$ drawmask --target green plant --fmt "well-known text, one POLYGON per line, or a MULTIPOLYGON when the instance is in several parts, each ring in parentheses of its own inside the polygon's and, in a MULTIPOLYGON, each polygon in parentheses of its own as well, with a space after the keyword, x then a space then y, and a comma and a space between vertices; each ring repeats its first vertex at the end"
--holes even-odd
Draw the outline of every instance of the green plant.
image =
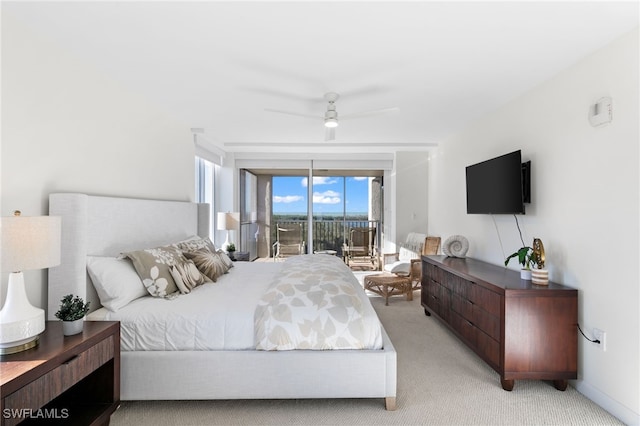
POLYGON ((518 262, 522 265, 523 269, 531 269, 532 266, 536 264, 533 258, 533 249, 530 247, 522 247, 516 252, 507 257, 504 263, 506 267, 510 260, 516 257, 518 258, 518 262))
POLYGON ((83 318, 89 310, 90 302, 84 303, 83 299, 77 296, 75 297, 71 294, 65 296, 61 299, 61 303, 60 308, 54 315, 59 319, 65 321, 73 321, 78 320, 83 318))
POLYGON ((235 245, 232 243, 230 243, 227 247, 227 251, 230 252, 234 252, 236 249, 235 245))

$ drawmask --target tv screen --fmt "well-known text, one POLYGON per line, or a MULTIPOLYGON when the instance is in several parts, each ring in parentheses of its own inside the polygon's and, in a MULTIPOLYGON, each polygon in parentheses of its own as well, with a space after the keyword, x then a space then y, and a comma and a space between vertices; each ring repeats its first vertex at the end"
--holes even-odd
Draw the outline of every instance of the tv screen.
POLYGON ((523 183, 523 166, 521 160, 521 150, 466 167, 467 214, 524 214, 523 183))

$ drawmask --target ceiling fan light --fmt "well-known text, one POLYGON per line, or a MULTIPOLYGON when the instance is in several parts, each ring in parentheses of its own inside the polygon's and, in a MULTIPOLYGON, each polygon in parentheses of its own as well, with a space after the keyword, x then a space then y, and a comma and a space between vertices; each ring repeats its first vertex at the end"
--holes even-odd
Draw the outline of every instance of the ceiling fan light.
POLYGON ((332 128, 334 128, 338 126, 338 120, 335 118, 326 118, 324 122, 325 127, 332 128))

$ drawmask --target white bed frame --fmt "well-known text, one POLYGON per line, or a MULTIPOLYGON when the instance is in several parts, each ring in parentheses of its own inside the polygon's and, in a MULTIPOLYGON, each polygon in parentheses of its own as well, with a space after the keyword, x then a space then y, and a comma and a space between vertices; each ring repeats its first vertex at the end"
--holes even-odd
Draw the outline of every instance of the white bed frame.
MULTIPOLYGON (((121 353, 121 400, 272 399, 333 398, 384 398, 387 411, 396 409, 397 353, 383 328, 383 350, 288 351, 126 351, 121 353)), ((210 227, 209 205, 186 202, 92 196, 84 194, 58 193, 49 195, 49 215, 62 216, 62 264, 49 270, 48 316, 51 321, 61 298, 69 292, 90 301, 93 310, 101 306, 86 269, 86 255, 117 256, 120 252, 172 243, 193 235, 208 236, 210 227)))

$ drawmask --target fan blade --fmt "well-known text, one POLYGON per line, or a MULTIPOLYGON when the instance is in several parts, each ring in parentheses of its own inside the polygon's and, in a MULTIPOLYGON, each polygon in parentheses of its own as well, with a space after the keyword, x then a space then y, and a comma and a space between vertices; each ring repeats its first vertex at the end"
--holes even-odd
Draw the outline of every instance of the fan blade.
POLYGON ((331 128, 327 127, 325 129, 325 141, 331 141, 335 140, 335 128, 331 128))
POLYGON ((395 112, 399 112, 399 107, 393 107, 391 108, 387 108, 375 110, 366 111, 357 113, 347 114, 340 114, 339 117, 340 120, 345 119, 357 118, 371 116, 395 112))
POLYGON ((249 86, 240 86, 238 90, 255 93, 291 100, 298 102, 303 102, 314 105, 324 103, 326 102, 320 97, 312 97, 284 91, 265 88, 249 86))
POLYGON ((290 115, 297 116, 299 116, 307 118, 311 118, 319 120, 323 120, 325 118, 321 116, 310 115, 292 112, 274 109, 268 108, 263 109, 268 112, 272 112, 290 115))

